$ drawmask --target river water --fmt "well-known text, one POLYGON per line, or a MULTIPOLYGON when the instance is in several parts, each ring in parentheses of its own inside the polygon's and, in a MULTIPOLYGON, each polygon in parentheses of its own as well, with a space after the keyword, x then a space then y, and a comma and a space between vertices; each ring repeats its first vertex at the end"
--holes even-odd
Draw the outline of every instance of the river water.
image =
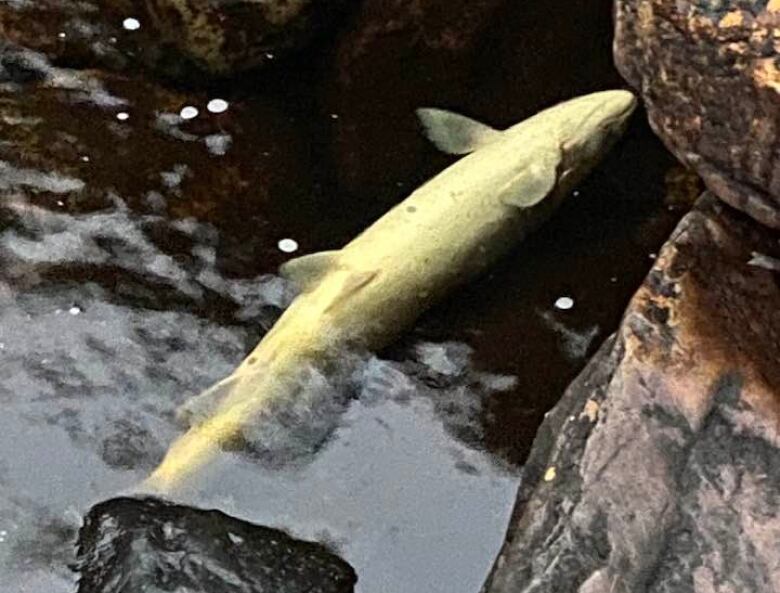
MULTIPOLYGON (((44 593, 73 591, 75 577, 68 568, 80 517, 92 504, 133 487, 155 465, 181 428, 175 420, 176 408, 234 368, 295 294, 274 272, 289 257, 340 246, 420 182, 452 160, 421 144, 402 168, 396 160, 383 174, 360 178, 360 166, 377 151, 392 152, 392 135, 347 157, 343 144, 360 123, 310 95, 318 76, 309 71, 293 82, 276 73, 261 83, 180 88, 161 85, 141 75, 103 74, 51 64, 46 56, 18 48, 4 53, 0 98, 0 436, 0 580, 4 592, 44 593), (227 101, 227 111, 212 114, 206 106, 214 97, 227 101), (199 110, 192 120, 180 117, 188 105, 199 110)), ((357 570, 361 593, 472 593, 478 589, 502 541, 526 454, 540 420, 599 344, 616 327, 622 310, 681 213, 669 204, 664 178, 672 163, 638 116, 623 142, 552 220, 492 271, 427 314, 407 337, 363 364, 347 397, 301 416, 297 431, 280 425, 273 435, 287 457, 261 460, 226 453, 176 499, 331 544, 357 570)), ((492 114, 485 96, 475 100, 488 119, 505 119, 512 103, 505 97, 492 114)))

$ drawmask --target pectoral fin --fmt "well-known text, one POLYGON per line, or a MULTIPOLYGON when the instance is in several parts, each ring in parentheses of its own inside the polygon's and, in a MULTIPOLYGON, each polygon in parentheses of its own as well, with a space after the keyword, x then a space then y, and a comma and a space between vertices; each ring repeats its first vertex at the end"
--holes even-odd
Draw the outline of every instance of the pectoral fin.
POLYGON ((426 136, 443 152, 458 155, 467 154, 474 151, 480 147, 491 143, 501 136, 501 132, 491 127, 464 116, 444 110, 433 108, 421 108, 416 110, 417 116, 424 127, 426 136))
POLYGON ((282 276, 296 284, 303 291, 308 291, 319 282, 319 281, 327 272, 335 267, 339 251, 335 250, 314 253, 296 258, 288 261, 281 266, 279 271, 282 276))
POLYGON ((535 160, 525 167, 521 169, 511 182, 506 185, 501 192, 501 201, 510 206, 525 209, 536 205, 552 193, 558 180, 558 166, 561 160, 560 153, 535 154, 535 160))

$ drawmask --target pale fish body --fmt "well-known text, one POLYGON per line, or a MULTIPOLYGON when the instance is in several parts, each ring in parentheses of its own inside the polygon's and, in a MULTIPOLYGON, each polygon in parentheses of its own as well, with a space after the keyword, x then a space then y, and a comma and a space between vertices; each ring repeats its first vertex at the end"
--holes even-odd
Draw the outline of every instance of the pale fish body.
POLYGON ((381 348, 410 327, 422 312, 451 289, 477 275, 503 255, 554 210, 557 205, 594 166, 622 132, 637 102, 628 91, 605 91, 580 97, 554 106, 506 130, 498 131, 461 116, 433 108, 417 111, 430 139, 447 153, 469 154, 427 182, 340 250, 304 256, 286 263, 280 271, 299 286, 302 291, 265 337, 233 373, 202 396, 218 400, 213 412, 174 443, 160 466, 147 481, 147 486, 166 491, 207 462, 219 448, 239 435, 278 399, 305 397, 306 376, 318 371, 327 372, 347 350, 381 348))

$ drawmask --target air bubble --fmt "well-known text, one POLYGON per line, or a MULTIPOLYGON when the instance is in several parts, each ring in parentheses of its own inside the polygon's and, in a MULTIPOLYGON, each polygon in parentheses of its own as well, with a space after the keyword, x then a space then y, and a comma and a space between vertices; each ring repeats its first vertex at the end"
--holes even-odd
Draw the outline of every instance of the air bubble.
POLYGON ((125 19, 122 24, 124 29, 130 31, 135 31, 141 28, 141 24, 139 20, 131 17, 125 19))
POLYGON ((278 248, 282 251, 286 253, 292 253, 298 250, 298 243, 294 240, 289 238, 285 238, 278 242, 278 248))
POLYGON ((228 102, 222 99, 217 98, 209 101, 207 105, 207 110, 212 113, 217 114, 227 111, 229 106, 228 102))
POLYGON ((197 108, 192 106, 186 106, 180 110, 180 117, 185 120, 189 120, 193 119, 198 116, 199 112, 197 108))

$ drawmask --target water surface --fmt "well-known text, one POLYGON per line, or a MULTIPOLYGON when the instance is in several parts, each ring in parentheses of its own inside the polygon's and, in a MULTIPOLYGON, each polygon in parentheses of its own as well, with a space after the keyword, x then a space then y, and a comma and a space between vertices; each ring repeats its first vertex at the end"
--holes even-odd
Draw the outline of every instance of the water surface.
MULTIPOLYGON (((147 474, 180 430, 173 413, 189 398, 229 372, 267 330, 294 293, 274 272, 289 257, 342 245, 425 178, 452 161, 424 144, 410 111, 386 126, 401 106, 430 100, 422 55, 419 72, 406 83, 393 77, 392 63, 378 61, 377 74, 341 87, 326 79, 332 47, 310 65, 294 62, 296 77, 281 70, 238 84, 211 84, 179 89, 155 82, 148 73, 117 75, 53 66, 43 55, 16 51, 4 54, 0 108, 0 399, 0 579, 9 591, 40 593, 72 590, 74 577, 67 568, 81 515, 91 504, 129 488, 147 474), (209 113, 207 104, 216 97, 229 102, 224 113, 209 113), (194 119, 180 117, 187 106, 199 109, 194 119), (365 80, 385 80, 383 90, 365 80)), ((680 213, 666 206, 664 178, 672 162, 637 116, 625 140, 550 222, 488 274, 429 312, 405 338, 365 364, 345 402, 300 419, 313 430, 278 431, 275 437, 297 455, 282 467, 227 453, 178 495, 179 501, 219 508, 238 517, 289 530, 295 536, 328 541, 357 569, 361 593, 472 593, 478 589, 503 539, 522 465, 540 420, 601 341, 615 328, 624 307, 680 213), (561 296, 574 302, 570 309, 555 308, 561 296)), ((544 21, 544 13, 516 14, 507 8, 491 31, 499 41, 466 76, 471 90, 439 101, 495 123, 506 123, 558 98, 611 84, 615 75, 602 67, 610 48, 595 44, 596 65, 580 77, 538 88, 518 82, 519 73, 533 74, 539 63, 535 53, 520 71, 511 69, 517 32, 508 23, 544 21)))

